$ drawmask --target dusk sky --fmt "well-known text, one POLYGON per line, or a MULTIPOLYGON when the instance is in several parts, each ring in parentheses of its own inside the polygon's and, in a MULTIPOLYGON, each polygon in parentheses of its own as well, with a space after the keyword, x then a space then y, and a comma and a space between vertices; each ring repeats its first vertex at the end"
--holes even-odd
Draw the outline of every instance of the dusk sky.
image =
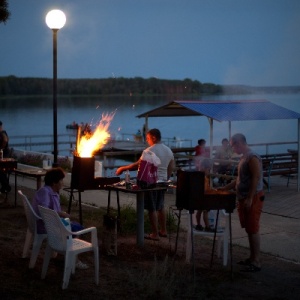
POLYGON ((75 0, 8 0, 11 16, 6 24, 0 22, 0 76, 14 75, 20 77, 43 77, 52 78, 52 32, 45 23, 45 15, 52 9, 62 9, 66 15, 66 25, 58 33, 58 78, 156 77, 163 79, 189 79, 220 84, 243 84, 257 86, 300 85, 300 0, 294 0, 75 0))

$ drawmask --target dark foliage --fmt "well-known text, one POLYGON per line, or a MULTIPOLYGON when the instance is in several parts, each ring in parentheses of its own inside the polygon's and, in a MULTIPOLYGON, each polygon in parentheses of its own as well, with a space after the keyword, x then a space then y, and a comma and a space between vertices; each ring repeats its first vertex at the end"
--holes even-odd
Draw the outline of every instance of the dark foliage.
MULTIPOLYGON (((122 78, 90 79, 58 79, 58 93, 61 95, 136 95, 140 96, 157 95, 190 95, 213 94, 220 94, 222 90, 221 86, 210 83, 202 83, 196 80, 187 79, 181 80, 169 80, 153 78, 144 79, 140 77, 130 78, 122 78)), ((5 77, 0 77, 0 96, 17 95, 52 95, 52 79, 44 78, 21 78, 13 76, 9 76, 5 77)))
POLYGON ((6 23, 6 22, 9 18, 10 16, 10 12, 8 10, 8 4, 7 0, 0 0, 0 24, 1 22, 6 23))

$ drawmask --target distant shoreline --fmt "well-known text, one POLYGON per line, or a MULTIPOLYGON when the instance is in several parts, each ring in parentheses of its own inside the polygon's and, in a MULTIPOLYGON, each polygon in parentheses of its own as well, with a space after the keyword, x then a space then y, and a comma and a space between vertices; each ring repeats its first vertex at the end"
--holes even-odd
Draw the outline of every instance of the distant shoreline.
MULTIPOLYGON (((145 79, 140 77, 128 78, 119 77, 119 78, 80 79, 57 79, 58 89, 58 94, 61 98, 65 96, 72 97, 83 96, 98 97, 102 96, 109 97, 166 97, 197 98, 205 96, 232 95, 265 94, 275 94, 300 93, 300 86, 254 86, 237 84, 231 85, 223 85, 212 83, 206 83, 187 78, 183 80, 176 80, 153 78, 155 77, 145 79)), ((0 98, 23 96, 32 97, 51 96, 53 93, 53 79, 49 78, 35 78, 25 77, 7 76, 5 77, 0 77, 0 98)))

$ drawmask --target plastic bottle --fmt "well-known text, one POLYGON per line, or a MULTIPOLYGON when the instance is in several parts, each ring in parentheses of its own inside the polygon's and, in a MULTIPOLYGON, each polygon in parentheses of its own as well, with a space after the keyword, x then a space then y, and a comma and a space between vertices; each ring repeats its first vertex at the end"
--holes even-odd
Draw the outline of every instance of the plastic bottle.
POLYGON ((128 169, 125 174, 125 183, 126 189, 130 189, 131 187, 130 178, 130 174, 128 169))
POLYGON ((125 182, 130 182, 130 174, 128 169, 125 174, 125 182))
POLYGON ((215 224, 215 212, 211 210, 208 212, 208 219, 210 228, 214 228, 215 224))

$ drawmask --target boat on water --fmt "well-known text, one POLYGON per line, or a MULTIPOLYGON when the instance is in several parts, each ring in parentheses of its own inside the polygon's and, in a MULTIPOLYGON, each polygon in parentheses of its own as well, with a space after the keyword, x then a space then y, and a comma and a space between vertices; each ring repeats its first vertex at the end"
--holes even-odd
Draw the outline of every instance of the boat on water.
POLYGON ((68 124, 66 125, 66 129, 68 129, 77 130, 79 126, 77 123, 71 123, 73 124, 68 124))

